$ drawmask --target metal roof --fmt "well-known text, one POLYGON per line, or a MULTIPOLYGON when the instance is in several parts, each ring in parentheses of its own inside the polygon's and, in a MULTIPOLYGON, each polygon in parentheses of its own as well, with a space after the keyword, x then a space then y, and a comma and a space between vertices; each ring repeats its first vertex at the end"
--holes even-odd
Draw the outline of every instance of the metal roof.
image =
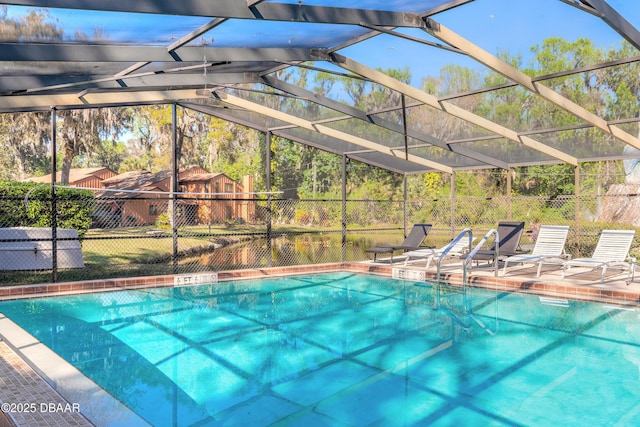
POLYGON ((638 87, 634 87, 635 107, 612 120, 605 105, 585 106, 564 96, 559 88, 568 76, 581 75, 587 82, 594 73, 638 73, 640 9, 628 0, 540 0, 533 2, 506 0, 363 0, 351 4, 336 0, 138 0, 129 2, 105 0, 0 0, 0 20, 25 20, 34 9, 45 14, 60 30, 56 35, 3 30, 0 34, 0 112, 32 111, 160 103, 172 103, 400 173, 415 173, 564 162, 573 165, 587 161, 638 157, 638 87), (619 49, 623 40, 629 45, 625 56, 598 63, 579 62, 548 75, 533 75, 525 58, 533 45, 541 45, 549 37, 561 37, 569 41, 587 37, 599 49, 619 49), (500 79, 475 79, 457 93, 427 83, 439 77, 443 66, 465 67, 500 79), (481 100, 493 99, 498 109, 501 99, 522 98, 521 117, 505 117, 477 106, 481 100), (542 124, 528 119, 531 96, 543 107, 547 120, 542 124), (353 89, 383 95, 374 102, 354 106, 353 89), (521 65, 503 61, 503 53, 525 56, 521 65), (318 90, 315 79, 333 77, 324 93, 318 90), (387 69, 407 70, 411 79, 396 77, 387 69))

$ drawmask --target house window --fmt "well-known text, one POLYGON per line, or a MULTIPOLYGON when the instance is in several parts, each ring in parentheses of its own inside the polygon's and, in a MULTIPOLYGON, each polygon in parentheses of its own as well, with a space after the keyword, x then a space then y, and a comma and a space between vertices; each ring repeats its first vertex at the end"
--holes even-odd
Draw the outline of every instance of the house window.
POLYGON ((149 215, 155 216, 158 215, 157 205, 150 205, 149 208, 149 215))
POLYGON ((229 193, 233 192, 233 184, 231 183, 225 183, 224 188, 225 188, 225 192, 229 193))

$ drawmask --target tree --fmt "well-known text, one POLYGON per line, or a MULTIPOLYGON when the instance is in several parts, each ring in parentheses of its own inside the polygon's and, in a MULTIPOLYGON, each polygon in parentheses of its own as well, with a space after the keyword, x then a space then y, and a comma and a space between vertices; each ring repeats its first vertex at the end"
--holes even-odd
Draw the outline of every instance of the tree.
POLYGON ((209 130, 202 140, 203 147, 202 152, 206 154, 206 164, 209 165, 209 170, 222 172, 235 180, 239 180, 245 175, 259 176, 261 171, 264 171, 263 160, 257 153, 264 153, 263 144, 264 137, 258 132, 252 129, 211 117, 209 130))
MULTIPOLYGON (((44 173, 43 168, 46 163, 49 122, 49 114, 37 113, 14 113, 0 115, 0 142, 5 149, 0 157, 2 169, 1 176, 5 178, 17 179, 21 180, 32 174, 44 173)), ((62 40, 64 30, 50 20, 48 14, 40 9, 31 11, 23 16, 9 17, 7 6, 0 6, 0 40, 13 42, 28 41, 36 41, 41 42, 62 40)))
POLYGON ((516 194, 534 196, 544 196, 555 197, 561 195, 570 195, 574 193, 575 185, 573 169, 573 165, 560 164, 555 165, 538 165, 525 167, 515 168, 514 173, 514 179, 512 185, 513 192, 516 194))
POLYGON ((122 142, 117 142, 113 140, 101 140, 96 152, 85 164, 86 167, 107 167, 114 171, 119 171, 127 155, 127 146, 122 142))
POLYGON ((0 115, 0 145, 6 149, 0 151, 0 176, 5 179, 23 180, 32 175, 45 174, 48 169, 47 155, 48 151, 49 132, 48 113, 12 113, 0 115))
POLYGON ((0 38, 4 41, 20 42, 29 41, 61 41, 64 33, 63 29, 57 26, 55 22, 50 21, 48 13, 44 9, 30 10, 25 16, 11 17, 8 16, 8 7, 3 5, 0 8, 0 38))
MULTIPOLYGON (((452 115, 431 107, 425 105, 410 109, 409 120, 411 127, 429 135, 445 141, 469 137, 477 135, 478 131, 475 127, 452 115)), ((444 96, 459 93, 463 93, 481 86, 482 76, 478 72, 465 67, 454 65, 449 65, 441 68, 439 78, 428 78, 422 81, 422 90, 437 96, 444 96)), ((473 112, 481 113, 477 110, 482 106, 480 97, 463 97, 455 100, 456 105, 473 112)), ((439 148, 433 146, 432 150, 434 160, 446 154, 439 148)))
POLYGON ((311 152, 309 148, 303 145, 295 143, 280 137, 273 137, 271 141, 271 169, 273 173, 272 178, 272 191, 283 191, 282 197, 289 199, 299 199, 298 190, 302 181, 301 167, 311 163, 311 152))
POLYGON ((340 156, 315 149, 310 149, 310 163, 301 166, 302 181, 300 182, 298 192, 302 199, 316 199, 321 198, 323 194, 330 193, 336 193, 341 187, 341 163, 342 161, 340 156))
POLYGON ((93 156, 103 148, 102 140, 116 140, 121 132, 125 127, 124 123, 129 119, 128 112, 131 110, 118 108, 102 108, 98 109, 86 109, 63 111, 58 113, 57 131, 60 138, 62 153, 61 184, 69 184, 69 173, 76 156, 81 156, 80 163, 90 163, 93 156))
MULTIPOLYGON (((537 74, 550 74, 582 67, 601 62, 604 58, 604 53, 595 47, 589 39, 581 38, 572 43, 557 37, 550 37, 541 44, 530 48, 534 54, 535 66, 527 72, 532 75, 537 74)), ((603 99, 607 91, 602 87, 592 71, 587 71, 582 73, 546 80, 544 84, 584 108, 594 113, 602 116, 604 103, 603 99)), ((526 106, 530 125, 541 128, 548 128, 578 124, 582 121, 574 115, 533 94, 527 97, 526 106)))
MULTIPOLYGON (((613 120, 640 116, 640 105, 637 100, 640 95, 640 64, 637 62, 632 62, 623 66, 610 67, 602 70, 598 70, 595 75, 600 87, 606 88, 609 95, 606 99, 606 119, 613 120)), ((623 41, 619 50, 611 49, 607 54, 607 60, 614 61, 625 58, 632 57, 636 52, 636 48, 627 42, 623 41)), ((634 134, 638 135, 636 123, 634 134)))

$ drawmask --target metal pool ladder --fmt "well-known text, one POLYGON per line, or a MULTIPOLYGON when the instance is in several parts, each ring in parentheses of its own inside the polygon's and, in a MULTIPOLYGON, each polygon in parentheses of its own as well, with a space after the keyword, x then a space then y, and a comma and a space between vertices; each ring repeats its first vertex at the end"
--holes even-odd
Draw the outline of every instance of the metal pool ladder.
POLYGON ((466 235, 468 235, 469 244, 468 245, 470 252, 473 239, 472 232, 471 228, 466 228, 460 232, 442 251, 439 256, 436 263, 437 267, 437 271, 436 280, 439 284, 441 276, 441 262, 449 253, 454 246, 466 235))
POLYGON ((495 276, 498 277, 498 270, 499 248, 499 235, 496 229, 490 229, 487 233, 474 249, 468 254, 464 262, 463 267, 463 286, 466 286, 467 282, 467 275, 468 267, 477 253, 484 245, 489 239, 493 234, 494 238, 494 248, 495 246, 494 256, 495 276))
POLYGON ((471 250, 472 242, 473 241, 472 230, 469 228, 465 228, 443 249, 438 258, 436 262, 437 269, 436 280, 436 290, 435 309, 440 308, 441 282, 441 263, 444 258, 448 255, 451 250, 465 235, 468 236, 468 244, 469 250, 471 250))
POLYGON ((462 295, 463 303, 462 307, 467 317, 477 324, 489 334, 494 335, 497 329, 497 318, 495 328, 491 329, 475 315, 469 303, 469 299, 467 295, 467 269, 474 256, 493 235, 495 239, 494 244, 496 248, 494 262, 496 266, 496 277, 498 271, 497 266, 499 251, 499 236, 496 229, 490 230, 478 244, 471 250, 473 240, 472 229, 466 228, 456 236, 442 252, 437 259, 436 290, 435 308, 443 311, 457 324, 465 330, 471 330, 471 324, 464 321, 447 309, 441 306, 441 262, 458 242, 466 236, 468 236, 470 252, 466 257, 463 263, 463 272, 462 295))

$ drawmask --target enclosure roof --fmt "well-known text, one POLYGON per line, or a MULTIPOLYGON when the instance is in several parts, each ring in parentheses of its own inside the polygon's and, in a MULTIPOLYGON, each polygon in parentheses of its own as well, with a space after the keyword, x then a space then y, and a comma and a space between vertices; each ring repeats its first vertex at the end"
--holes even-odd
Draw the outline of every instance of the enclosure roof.
POLYGON ((91 0, 0 0, 0 113, 164 103, 171 103, 403 174, 485 168, 508 168, 522 165, 639 158, 638 125, 640 10, 632 0, 539 0, 532 2, 505 0, 364 0, 352 3, 336 0, 147 0, 125 1, 91 0))

